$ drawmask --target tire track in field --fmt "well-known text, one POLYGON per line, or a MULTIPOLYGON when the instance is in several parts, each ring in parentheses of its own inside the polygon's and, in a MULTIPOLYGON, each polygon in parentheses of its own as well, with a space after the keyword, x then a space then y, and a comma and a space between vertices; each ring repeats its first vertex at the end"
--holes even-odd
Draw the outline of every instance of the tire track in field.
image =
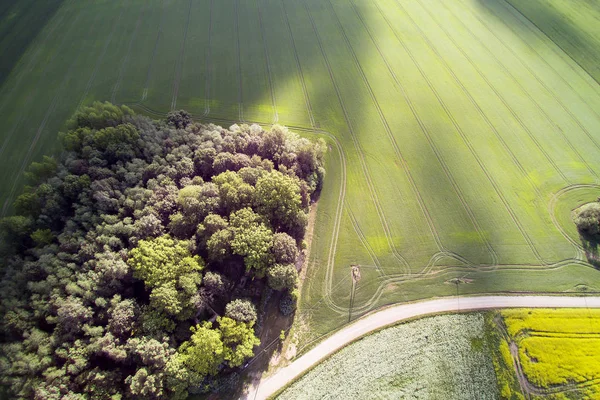
MULTIPOLYGON (((492 260, 492 264, 498 264, 498 259, 497 254, 489 242, 482 233, 482 229, 477 221, 473 212, 465 199, 463 194, 448 167, 434 143, 432 139, 429 131, 418 114, 404 87, 398 79, 376 41, 370 30, 364 21, 353 0, 350 0, 353 9, 385 64, 391 77, 400 89, 402 94, 419 126, 429 143, 446 176, 451 184, 477 233, 489 252, 492 260)), ((356 62, 367 85, 372 96, 373 101, 377 103, 377 106, 380 111, 380 116, 384 122, 390 140, 393 144, 397 155, 402 161, 405 170, 408 176, 409 172, 407 164, 400 150, 376 98, 373 90, 368 82, 365 74, 353 50, 352 51, 356 62)), ((433 221, 423 201, 422 210, 430 227, 434 228, 433 221)), ((413 190, 417 198, 422 198, 415 183, 413 190)), ((444 250, 443 247, 439 247, 440 251, 444 250)), ((350 45, 349 40, 346 44, 350 45)))
MULTIPOLYGON (((406 168, 405 160, 394 138, 388 123, 369 83, 358 59, 335 10, 330 0, 326 1, 337 23, 338 28, 344 38, 346 45, 352 56, 355 64, 369 92, 371 99, 377 110, 385 130, 398 158, 406 168)), ((375 185, 372 180, 370 174, 366 174, 368 183, 372 189, 372 197, 388 242, 388 245, 392 253, 404 266, 407 274, 410 274, 410 266, 404 257, 398 252, 392 239, 393 235, 389 226, 382 206, 376 191, 375 185)), ((365 170, 369 170, 365 162, 365 170)))
POLYGON ((146 100, 148 92, 148 88, 152 74, 153 70, 154 62, 162 33, 162 26, 163 26, 166 13, 164 9, 165 4, 165 0, 161 0, 161 10, 162 10, 158 28, 157 36, 154 45, 153 50, 148 67, 146 75, 146 79, 144 85, 143 93, 140 102, 146 100))
POLYGON ((282 7, 284 12, 285 21, 288 29, 289 35, 294 53, 294 56, 299 73, 300 80, 302 87, 305 100, 306 106, 310 121, 311 127, 315 129, 316 125, 310 100, 307 89, 303 71, 298 53, 295 41, 291 27, 287 10, 285 6, 285 0, 281 0, 282 7))
MULTIPOLYGON (((33 151, 43 132, 50 117, 54 111, 62 93, 61 93, 67 82, 71 76, 71 73, 76 63, 83 52, 82 48, 78 52, 75 60, 71 62, 59 86, 55 91, 55 94, 51 103, 47 110, 43 119, 29 147, 18 172, 12 175, 12 179, 13 183, 10 192, 3 205, 1 215, 5 216, 17 188, 18 179, 23 173, 26 168, 29 164, 33 151)), ((80 16, 80 14, 78 14, 70 28, 68 32, 64 35, 59 48, 61 47, 73 27, 80 16)), ((90 25, 86 37, 89 37, 99 18, 99 13, 90 25)), ((84 43, 82 42, 81 46, 83 48, 84 43)))
MULTIPOLYGON (((74 1, 75 0, 70 0, 61 6, 65 8, 65 13, 61 14, 60 18, 57 18, 46 34, 44 32, 42 41, 36 45, 36 49, 29 59, 25 67, 21 69, 19 63, 14 68, 19 68, 19 72, 16 78, 16 82, 15 83, 7 94, 3 93, 7 88, 9 86, 3 86, 2 89, 2 94, 0 96, 3 100, 0 106, 0 110, 4 109, 4 108, 12 98, 13 95, 20 84, 27 71, 31 71, 35 62, 36 62, 41 50, 45 48, 45 45, 54 32, 62 23, 67 13, 66 12, 74 1)), ((44 70, 46 69, 49 63, 45 63, 44 70)), ((25 55, 22 58, 29 56, 25 55)))
MULTIPOLYGON (((507 1, 502 1, 497 3, 503 3, 505 4, 504 8, 510 13, 524 26, 538 37, 544 37, 550 41, 554 46, 548 45, 548 48, 560 58, 564 60, 567 58, 570 69, 572 70, 584 80, 589 79, 599 84, 600 84, 594 77, 590 75, 584 67, 579 64, 579 62, 572 57, 556 42, 549 36, 534 22, 507 1), (533 29, 522 21, 520 17, 521 17, 531 24, 536 29, 533 29), (556 48, 560 49, 560 52, 556 52, 556 48), (573 66, 577 64, 577 68, 573 66)), ((593 89, 598 93, 597 85, 593 89)), ((481 1, 487 9, 488 8, 484 1, 481 1)), ((542 41, 546 41, 542 39, 542 41)))
MULTIPOLYGON (((331 81, 339 101, 350 134, 354 145, 357 151, 365 177, 372 198, 375 203, 372 185, 366 165, 363 152, 358 144, 353 128, 350 122, 349 115, 343 102, 340 91, 336 83, 329 60, 322 45, 321 38, 311 13, 306 3, 306 0, 303 0, 302 2, 308 16, 317 39, 317 42, 323 57, 329 73, 331 81)), ((330 251, 330 258, 328 261, 328 265, 324 290, 325 293, 329 293, 332 286, 332 276, 333 264, 332 260, 333 256, 330 251)), ((335 307, 333 302, 329 301, 329 305, 335 307)), ((337 244, 337 239, 335 243, 337 244)))
POLYGON ((146 3, 139 15, 133 32, 128 45, 128 49, 126 55, 122 59, 117 80, 113 88, 111 95, 111 102, 116 105, 116 95, 121 85, 125 69, 129 62, 130 56, 134 41, 137 37, 138 31, 144 16, 148 7, 147 3, 146 3))
POLYGON ((381 264, 376 254, 367 240, 363 232, 358 223, 354 214, 348 205, 346 208, 350 218, 354 229, 358 237, 362 244, 366 249, 375 265, 378 271, 382 275, 386 275, 381 266, 381 264))
POLYGON ((258 0, 257 3, 258 18, 261 32, 261 38, 263 46, 267 72, 269 88, 270 93, 271 97, 272 107, 274 114, 274 122, 272 123, 277 123, 279 119, 277 110, 276 105, 276 101, 275 94, 273 86, 269 55, 264 26, 262 18, 261 3, 262 0, 258 0))
POLYGON ((175 76, 173 84, 173 92, 171 106, 171 110, 174 111, 176 107, 179 89, 184 61, 185 51, 190 22, 192 6, 192 0, 189 0, 189 5, 187 18, 185 27, 184 31, 184 35, 181 46, 179 56, 177 61, 176 68, 175 76))
MULTIPOLYGON (((19 117, 3 141, 2 145, 0 148, 0 155, 2 155, 17 129, 20 127, 25 118, 25 111, 34 97, 35 89, 28 94, 24 104, 21 109, 19 117)), ((80 14, 76 14, 74 19, 70 20, 71 24, 61 39, 56 50, 45 64, 41 72, 38 82, 42 82, 46 75, 50 66, 62 48, 67 38, 80 17, 80 14)))
MULTIPOLYGON (((524 60, 500 37, 482 21, 480 17, 469 9, 469 13, 475 17, 485 29, 489 32, 516 58, 545 89, 555 100, 561 107, 564 111, 568 113, 572 120, 577 123, 599 150, 600 150, 600 144, 582 124, 580 120, 576 117, 562 100, 538 76, 524 60)), ((552 70, 557 77, 570 88, 572 92, 576 95, 587 108, 595 114, 598 120, 600 120, 600 115, 597 110, 589 106, 585 99, 584 100, 579 91, 575 90, 572 86, 552 65, 547 62, 545 58, 540 55, 539 52, 526 41, 522 39, 522 43, 526 45, 530 50, 538 55, 538 59, 542 61, 548 67, 552 70)), ((509 28, 515 36, 519 37, 511 26, 509 28)), ((488 8, 488 10, 496 15, 494 11, 488 8)))
POLYGON ((235 0, 234 5, 235 11, 234 28, 236 40, 236 53, 237 61, 238 83, 239 90, 238 93, 238 117, 241 123, 244 121, 243 114, 243 83, 242 78, 241 55, 240 43, 239 24, 239 0, 235 0))
MULTIPOLYGON (((523 237, 526 241, 534 254, 541 264, 546 264, 541 255, 526 232, 506 199, 502 193, 497 183, 492 177, 466 135, 446 105, 432 85, 427 76, 424 73, 423 76, 432 90, 457 131, 469 149, 482 171, 485 175, 499 198, 523 237)), ((453 78, 455 82, 472 102, 475 102, 470 94, 458 79, 454 73, 423 32, 413 19, 406 11, 399 1, 395 0, 397 5, 407 17, 418 32, 421 37, 436 56, 444 67, 453 78)), ((479 108, 475 108, 480 112, 483 112, 479 108)))
MULTIPOLYGON (((514 111, 506 102, 504 98, 500 96, 495 87, 488 85, 507 109, 534 143, 550 164, 567 184, 571 183, 554 161, 544 149, 527 126, 523 122, 514 111)), ((454 78, 457 84, 467 96, 469 99, 473 99, 471 95, 457 78, 451 68, 447 64, 443 58, 438 52, 412 18, 397 0, 395 0, 398 5, 403 11, 403 13, 409 17, 413 26, 417 27, 422 38, 427 42, 429 47, 439 60, 441 60, 445 68, 454 78)), ((478 105, 476 108, 480 114, 485 115, 478 105)), ((474 99, 470 101, 474 102, 474 99)))
MULTIPOLYGON (((513 162, 529 182, 539 197, 542 198, 541 192, 531 179, 523 166, 516 156, 512 151, 504 139, 500 134, 495 127, 483 112, 479 112, 483 115, 486 122, 492 131, 493 131, 505 150, 510 156, 513 162)), ((403 46, 405 50, 409 55, 411 54, 405 46, 393 28, 393 26, 381 9, 378 3, 374 2, 377 8, 389 27, 395 35, 397 39, 403 46)), ((397 82, 402 89, 406 100, 410 107, 413 108, 412 102, 408 96, 404 92, 403 86, 397 82)), ((420 118, 417 115, 416 111, 412 111, 421 126, 423 124, 420 118)), ((393 74, 395 82, 397 80, 395 74, 393 74)), ((422 130, 426 130, 425 126, 423 125, 422 130)), ((425 72, 421 72, 422 76, 425 72)), ((413 63, 417 64, 414 60, 413 63)))
POLYGON ((115 21, 113 22, 111 30, 106 40, 103 48, 101 53, 96 62, 92 73, 86 85, 84 92, 78 105, 77 109, 81 108, 90 90, 95 79, 100 65, 103 60, 105 55, 114 35, 115 30, 125 12, 121 11, 115 21))
POLYGON ((205 72, 206 76, 205 85, 205 105, 204 116, 207 116, 210 112, 210 90, 211 68, 211 53, 212 31, 213 5, 214 0, 210 0, 209 14, 208 35, 208 43, 206 51, 205 66, 205 72))
MULTIPOLYGON (((600 177, 591 167, 574 146, 558 125, 521 84, 516 78, 497 57, 483 44, 479 38, 475 36, 467 26, 461 22, 462 25, 465 26, 467 32, 483 46, 505 73, 517 85, 539 112, 543 114, 549 124, 552 125, 578 158, 586 167, 590 173, 600 179, 600 177)), ((436 24, 476 71, 480 77, 485 80, 489 87, 493 87, 492 83, 486 78, 481 70, 473 60, 468 55, 460 45, 451 37, 449 32, 434 18, 432 13, 428 10, 419 2, 421 6, 430 16, 436 23, 436 24)), ((588 131, 582 125, 578 123, 579 127, 591 138, 588 131)), ((455 15, 447 6, 443 5, 456 20, 457 18, 455 15)), ((539 78, 536 77, 540 83, 539 78)))

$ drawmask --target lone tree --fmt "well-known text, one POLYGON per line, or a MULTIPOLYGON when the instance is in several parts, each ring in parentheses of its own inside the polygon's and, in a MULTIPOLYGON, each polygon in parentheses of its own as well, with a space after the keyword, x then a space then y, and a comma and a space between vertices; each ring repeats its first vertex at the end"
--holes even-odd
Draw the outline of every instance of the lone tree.
POLYGON ((580 233, 589 238, 596 236, 600 231, 600 202, 592 202, 584 205, 575 210, 573 219, 580 233))

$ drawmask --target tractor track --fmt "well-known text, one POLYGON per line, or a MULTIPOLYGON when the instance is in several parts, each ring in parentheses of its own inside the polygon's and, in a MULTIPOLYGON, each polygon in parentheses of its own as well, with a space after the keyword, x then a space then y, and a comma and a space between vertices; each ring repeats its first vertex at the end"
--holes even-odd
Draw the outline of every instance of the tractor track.
POLYGON ((287 10, 285 6, 285 0, 281 0, 282 7, 284 14, 286 25, 287 26, 294 53, 294 55, 299 74, 301 84, 308 114, 310 121, 311 126, 314 130, 316 128, 316 124, 308 92, 305 81, 303 69, 302 69, 295 41, 289 20, 289 16, 287 10))
POLYGON ((86 85, 84 92, 78 105, 77 109, 81 108, 90 90, 98 72, 98 68, 103 60, 105 55, 114 35, 114 33, 122 17, 123 13, 124 12, 120 12, 118 16, 114 22, 113 22, 111 30, 106 40, 101 53, 94 65, 93 71, 86 85))
MULTIPOLYGON (((586 167, 590 173, 600 179, 598 174, 591 167, 571 142, 558 125, 539 104, 506 67, 476 36, 461 22, 462 25, 466 27, 466 31, 475 39, 479 42, 484 49, 489 53, 504 72, 521 90, 540 113, 543 114, 546 120, 563 139, 576 156, 586 167)), ((492 83, 484 75, 480 68, 477 65, 458 43, 454 39, 446 29, 435 19, 433 15, 421 2, 417 0, 418 3, 424 11, 428 13, 437 26, 443 31, 446 36, 469 63, 477 72, 480 77, 485 81, 488 86, 493 87, 492 83)), ((589 132, 581 124, 574 120, 588 137, 591 138, 589 132)), ((442 4, 455 19, 457 19, 453 12, 446 6, 442 4)), ((596 142, 592 140, 594 144, 600 150, 596 142)), ((537 76, 533 75, 539 82, 541 82, 537 76)))
MULTIPOLYGON (((434 153, 444 172, 456 193, 458 198, 470 219, 477 233, 489 252, 492 260, 492 264, 498 264, 497 254, 487 239, 485 238, 473 212, 464 198, 464 195, 460 189, 453 176, 434 143, 427 128, 423 123, 412 103, 408 98, 404 88, 393 71, 380 49, 378 45, 352 0, 350 0, 355 13, 358 17, 385 64, 391 76, 400 89, 422 131, 434 153)), ((381 117, 398 156, 404 164, 407 175, 409 174, 407 163, 398 147, 392 132, 375 97, 374 93, 361 67, 359 66, 364 79, 380 112, 381 117)), ((415 192, 417 198, 421 197, 415 183, 415 192)), ((438 246, 440 251, 444 250, 443 246, 438 246)), ((353 52, 356 62, 358 63, 355 53, 353 52)), ((413 181, 412 177, 408 178, 413 181)), ((430 213, 427 211, 426 216, 430 213)))
POLYGON ((205 87, 205 109, 203 115, 206 116, 210 113, 210 90, 211 68, 211 54, 212 30, 213 8, 213 4, 214 0, 210 0, 209 14, 208 35, 208 42, 206 50, 205 73, 206 74, 205 87))
MULTIPOLYGON (((153 50, 148 67, 142 97, 140 102, 146 100, 147 96, 148 88, 152 74, 154 63, 156 56, 158 47, 162 33, 162 28, 166 13, 162 10, 159 22, 157 34, 154 45, 153 50)), ((166 0, 161 0, 161 9, 165 9, 164 8, 166 0)))
POLYGON ((176 107, 177 103, 179 89, 182 73, 184 61, 185 53, 185 49, 189 28, 191 15, 192 5, 192 0, 189 0, 189 5, 188 14, 184 30, 184 34, 178 59, 176 65, 175 75, 173 85, 173 92, 171 106, 171 110, 174 111, 176 107))
MULTIPOLYGON (((476 152, 468 138, 443 101, 439 96, 433 87, 426 75, 423 75, 431 89, 433 90, 452 123, 455 128, 469 149, 481 169, 494 189, 517 228, 530 247, 534 254, 542 265, 546 263, 543 259, 529 236, 525 231, 508 202, 500 190, 498 185, 492 177, 482 161, 476 152)), ((454 73, 434 47, 414 20, 411 15, 407 13, 403 6, 400 4, 399 0, 395 0, 399 8, 407 17, 419 33, 421 37, 436 56, 464 93, 471 99, 472 98, 466 89, 458 79, 454 73)))
POLYGON ((269 89, 271 97, 272 106, 274 117, 273 123, 277 123, 279 120, 276 104, 275 93, 273 85, 269 54, 268 49, 263 21, 261 7, 261 1, 263 0, 258 0, 257 3, 258 18, 259 22, 264 53, 267 73, 268 79, 269 89))
POLYGON ((237 61, 238 83, 238 117, 240 121, 244 122, 243 109, 243 91, 241 59, 240 39, 239 28, 239 0, 235 0, 234 5, 235 12, 234 27, 234 34, 236 38, 236 55, 237 61))
POLYGON ((117 80, 113 88, 111 95, 111 102, 116 105, 116 96, 121 85, 126 66, 128 65, 133 44, 137 36, 141 23, 146 12, 148 7, 146 4, 140 13, 136 22, 135 28, 129 41, 127 53, 122 59, 117 80))
POLYGON ((352 223, 354 229, 358 237, 362 244, 366 249, 370 257, 374 263, 378 271, 382 275, 386 275, 381 266, 381 264, 376 254, 373 250, 371 246, 368 242, 358 223, 354 214, 348 205, 346 208, 352 223))
MULTIPOLYGON (((592 142, 599 151, 600 149, 600 143, 593 137, 589 131, 556 94, 546 84, 516 52, 500 37, 492 30, 487 25, 483 24, 478 15, 474 14, 469 10, 469 13, 480 22, 487 31, 497 39, 499 43, 511 53, 528 71, 545 90, 561 107, 580 128, 592 142)), ((600 121, 600 114, 594 108, 590 107, 586 101, 582 98, 578 91, 574 90, 570 83, 563 78, 543 57, 539 56, 539 53, 525 41, 522 42, 533 52, 538 53, 538 58, 550 68, 571 90, 596 116, 600 121)), ((462 25, 466 27, 469 33, 476 38, 486 50, 497 58, 485 43, 475 35, 469 27, 456 17, 454 13, 444 4, 448 10, 462 25)))

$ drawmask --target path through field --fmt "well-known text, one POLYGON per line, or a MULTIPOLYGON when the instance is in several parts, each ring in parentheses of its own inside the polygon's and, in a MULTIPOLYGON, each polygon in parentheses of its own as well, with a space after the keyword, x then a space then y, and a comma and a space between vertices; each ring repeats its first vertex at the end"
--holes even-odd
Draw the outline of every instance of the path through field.
POLYGON ((257 383, 245 394, 245 398, 249 400, 265 399, 273 395, 290 383, 301 376, 311 368, 343 347, 365 335, 392 324, 428 315, 439 313, 505 308, 600 308, 600 297, 568 297, 546 296, 481 296, 477 297, 447 298, 394 306, 376 312, 356 321, 333 334, 287 366, 257 383))

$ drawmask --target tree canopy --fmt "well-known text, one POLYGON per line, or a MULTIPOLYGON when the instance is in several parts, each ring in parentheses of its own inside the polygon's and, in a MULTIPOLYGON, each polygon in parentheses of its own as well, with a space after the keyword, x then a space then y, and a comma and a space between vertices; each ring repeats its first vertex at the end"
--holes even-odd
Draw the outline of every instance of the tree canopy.
POLYGON ((142 399, 185 398, 189 390, 196 392, 214 388, 216 380, 233 376, 259 345, 255 324, 263 309, 256 309, 262 292, 272 287, 287 292, 285 311, 295 309, 298 248, 303 239, 310 199, 318 195, 323 175, 324 143, 305 140, 278 125, 267 131, 256 125, 234 125, 229 128, 194 122, 187 111, 170 112, 165 120, 151 120, 125 107, 100 102, 78 110, 60 135, 63 152, 33 163, 26 173, 28 185, 14 203, 15 214, 0 220, 0 384, 5 385, 14 399, 142 399))

